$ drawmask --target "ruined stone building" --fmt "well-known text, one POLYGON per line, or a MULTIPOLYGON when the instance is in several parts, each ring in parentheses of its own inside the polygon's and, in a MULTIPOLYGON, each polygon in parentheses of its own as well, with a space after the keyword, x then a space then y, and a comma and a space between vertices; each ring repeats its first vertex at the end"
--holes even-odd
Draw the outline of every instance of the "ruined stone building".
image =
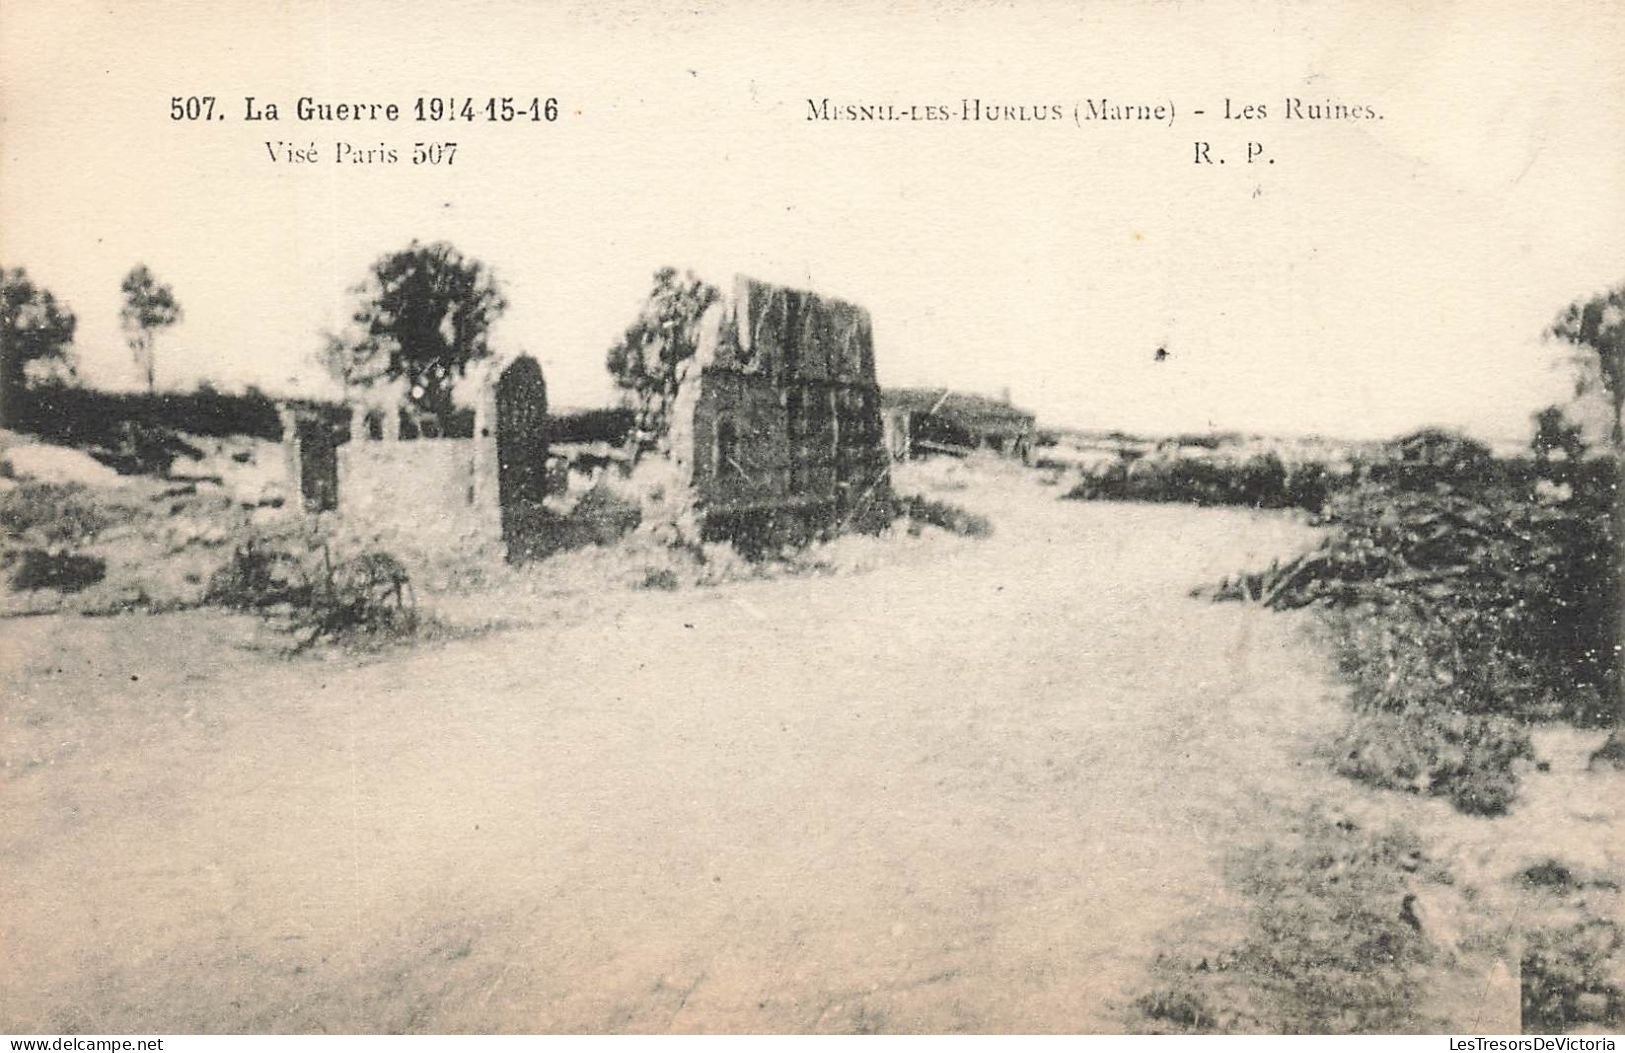
MULTIPOLYGON (((730 292, 701 319, 696 355, 683 365, 672 410, 669 463, 659 468, 672 507, 696 511, 710 536, 788 540, 831 528, 875 526, 890 519, 889 458, 884 443, 870 319, 863 307, 739 276, 730 292)), ((471 378, 476 393, 471 436, 446 437, 445 429, 403 413, 400 392, 376 391, 350 404, 349 421, 336 421, 330 408, 284 404, 283 415, 288 476, 307 512, 338 511, 346 520, 435 544, 503 540, 510 556, 524 555, 548 523, 550 437, 556 422, 548 417, 545 383, 536 360, 521 356, 484 363, 471 378)), ((584 455, 614 461, 621 451, 602 441, 584 455)))
POLYGON ((352 404, 348 431, 309 407, 286 403, 282 408, 288 475, 307 512, 337 510, 372 529, 399 531, 424 541, 504 541, 513 549, 537 516, 546 491, 547 407, 545 383, 538 363, 527 355, 483 362, 474 376, 475 406, 472 437, 447 437, 422 425, 409 428, 416 437, 403 438, 400 406, 376 400, 352 404))
POLYGON ((889 459, 884 448, 870 317, 866 310, 854 304, 739 276, 728 293, 701 320, 696 354, 681 377, 671 419, 671 453, 676 474, 710 524, 725 524, 749 517, 792 518, 816 527, 858 522, 881 511, 889 497, 889 459))

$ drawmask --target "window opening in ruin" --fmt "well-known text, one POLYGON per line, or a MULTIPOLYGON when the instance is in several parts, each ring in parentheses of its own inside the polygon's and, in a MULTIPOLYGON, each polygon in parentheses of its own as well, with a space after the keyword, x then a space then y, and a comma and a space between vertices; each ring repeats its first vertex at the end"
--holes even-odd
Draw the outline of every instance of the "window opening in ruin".
POLYGON ((400 409, 402 424, 400 435, 401 439, 428 439, 446 437, 438 414, 413 406, 405 406, 400 409))
POLYGON ((800 388, 794 388, 786 392, 787 429, 789 437, 793 441, 800 440, 806 433, 806 411, 803 392, 800 388))
POLYGON ((718 421, 715 430, 714 471, 719 476, 725 474, 730 468, 744 473, 738 461, 738 435, 733 422, 725 418, 718 421))

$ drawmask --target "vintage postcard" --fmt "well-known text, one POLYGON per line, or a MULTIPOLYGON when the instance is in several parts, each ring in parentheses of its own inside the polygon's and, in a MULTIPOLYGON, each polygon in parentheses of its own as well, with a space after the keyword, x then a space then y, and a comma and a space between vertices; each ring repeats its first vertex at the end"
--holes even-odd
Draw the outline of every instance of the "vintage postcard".
POLYGON ((1619 481, 1625 372, 1625 7, 1614 1, 1035 0, 193 3, 9 0, 0 17, 0 1031, 26 1036, 250 1034, 1566 1034, 1573 1049, 1607 1049, 1625 1021, 1625 762, 1619 481))

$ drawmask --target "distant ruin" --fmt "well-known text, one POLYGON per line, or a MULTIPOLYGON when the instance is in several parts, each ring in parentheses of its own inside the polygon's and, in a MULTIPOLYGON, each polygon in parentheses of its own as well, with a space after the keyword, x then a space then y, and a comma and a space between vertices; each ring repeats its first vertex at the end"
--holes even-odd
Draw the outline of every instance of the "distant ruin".
POLYGON ((883 516, 889 500, 889 457, 884 446, 870 317, 866 309, 850 303, 738 276, 731 291, 707 311, 700 324, 697 352, 681 373, 671 418, 671 456, 680 485, 686 487, 712 534, 730 535, 758 521, 792 522, 815 529, 858 524, 883 516))
POLYGON ((924 454, 968 455, 978 450, 988 450, 1026 461, 1037 438, 1035 414, 1011 405, 1007 394, 997 399, 947 389, 897 388, 882 392, 882 411, 887 448, 895 460, 906 460, 924 454))

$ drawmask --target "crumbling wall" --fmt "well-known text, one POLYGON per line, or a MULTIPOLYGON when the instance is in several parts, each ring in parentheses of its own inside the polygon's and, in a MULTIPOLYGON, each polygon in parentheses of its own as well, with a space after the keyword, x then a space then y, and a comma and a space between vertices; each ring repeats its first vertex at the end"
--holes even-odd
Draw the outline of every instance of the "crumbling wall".
POLYGON ((546 494, 547 428, 545 384, 538 364, 527 355, 484 363, 478 376, 473 438, 400 438, 400 407, 376 400, 354 403, 349 440, 333 450, 331 430, 320 434, 290 406, 284 412, 285 455, 291 484, 303 491, 307 510, 332 510, 370 528, 416 535, 434 543, 459 538, 507 541, 511 554, 521 540, 517 535, 538 525, 537 513, 546 494))
POLYGON ((702 383, 690 385, 696 397, 690 413, 683 415, 689 430, 688 440, 674 445, 675 461, 688 469, 684 480, 712 506, 742 508, 764 503, 779 503, 792 495, 787 423, 779 389, 765 375, 747 375, 719 370, 707 375, 702 383))
POLYGON ((889 500, 888 458, 883 440, 870 318, 866 310, 853 304, 739 276, 728 296, 712 306, 701 321, 697 351, 680 380, 672 415, 671 444, 673 464, 680 483, 689 488, 700 511, 710 518, 796 510, 825 525, 850 519, 889 500))
POLYGON ((497 535, 501 526, 475 504, 473 464, 474 439, 422 439, 409 441, 351 441, 338 448, 339 511, 372 529, 440 533, 497 535))
POLYGON ((282 427, 284 464, 289 492, 295 496, 295 503, 307 512, 329 511, 336 507, 338 496, 336 453, 338 438, 325 414, 288 404, 278 407, 282 427))

